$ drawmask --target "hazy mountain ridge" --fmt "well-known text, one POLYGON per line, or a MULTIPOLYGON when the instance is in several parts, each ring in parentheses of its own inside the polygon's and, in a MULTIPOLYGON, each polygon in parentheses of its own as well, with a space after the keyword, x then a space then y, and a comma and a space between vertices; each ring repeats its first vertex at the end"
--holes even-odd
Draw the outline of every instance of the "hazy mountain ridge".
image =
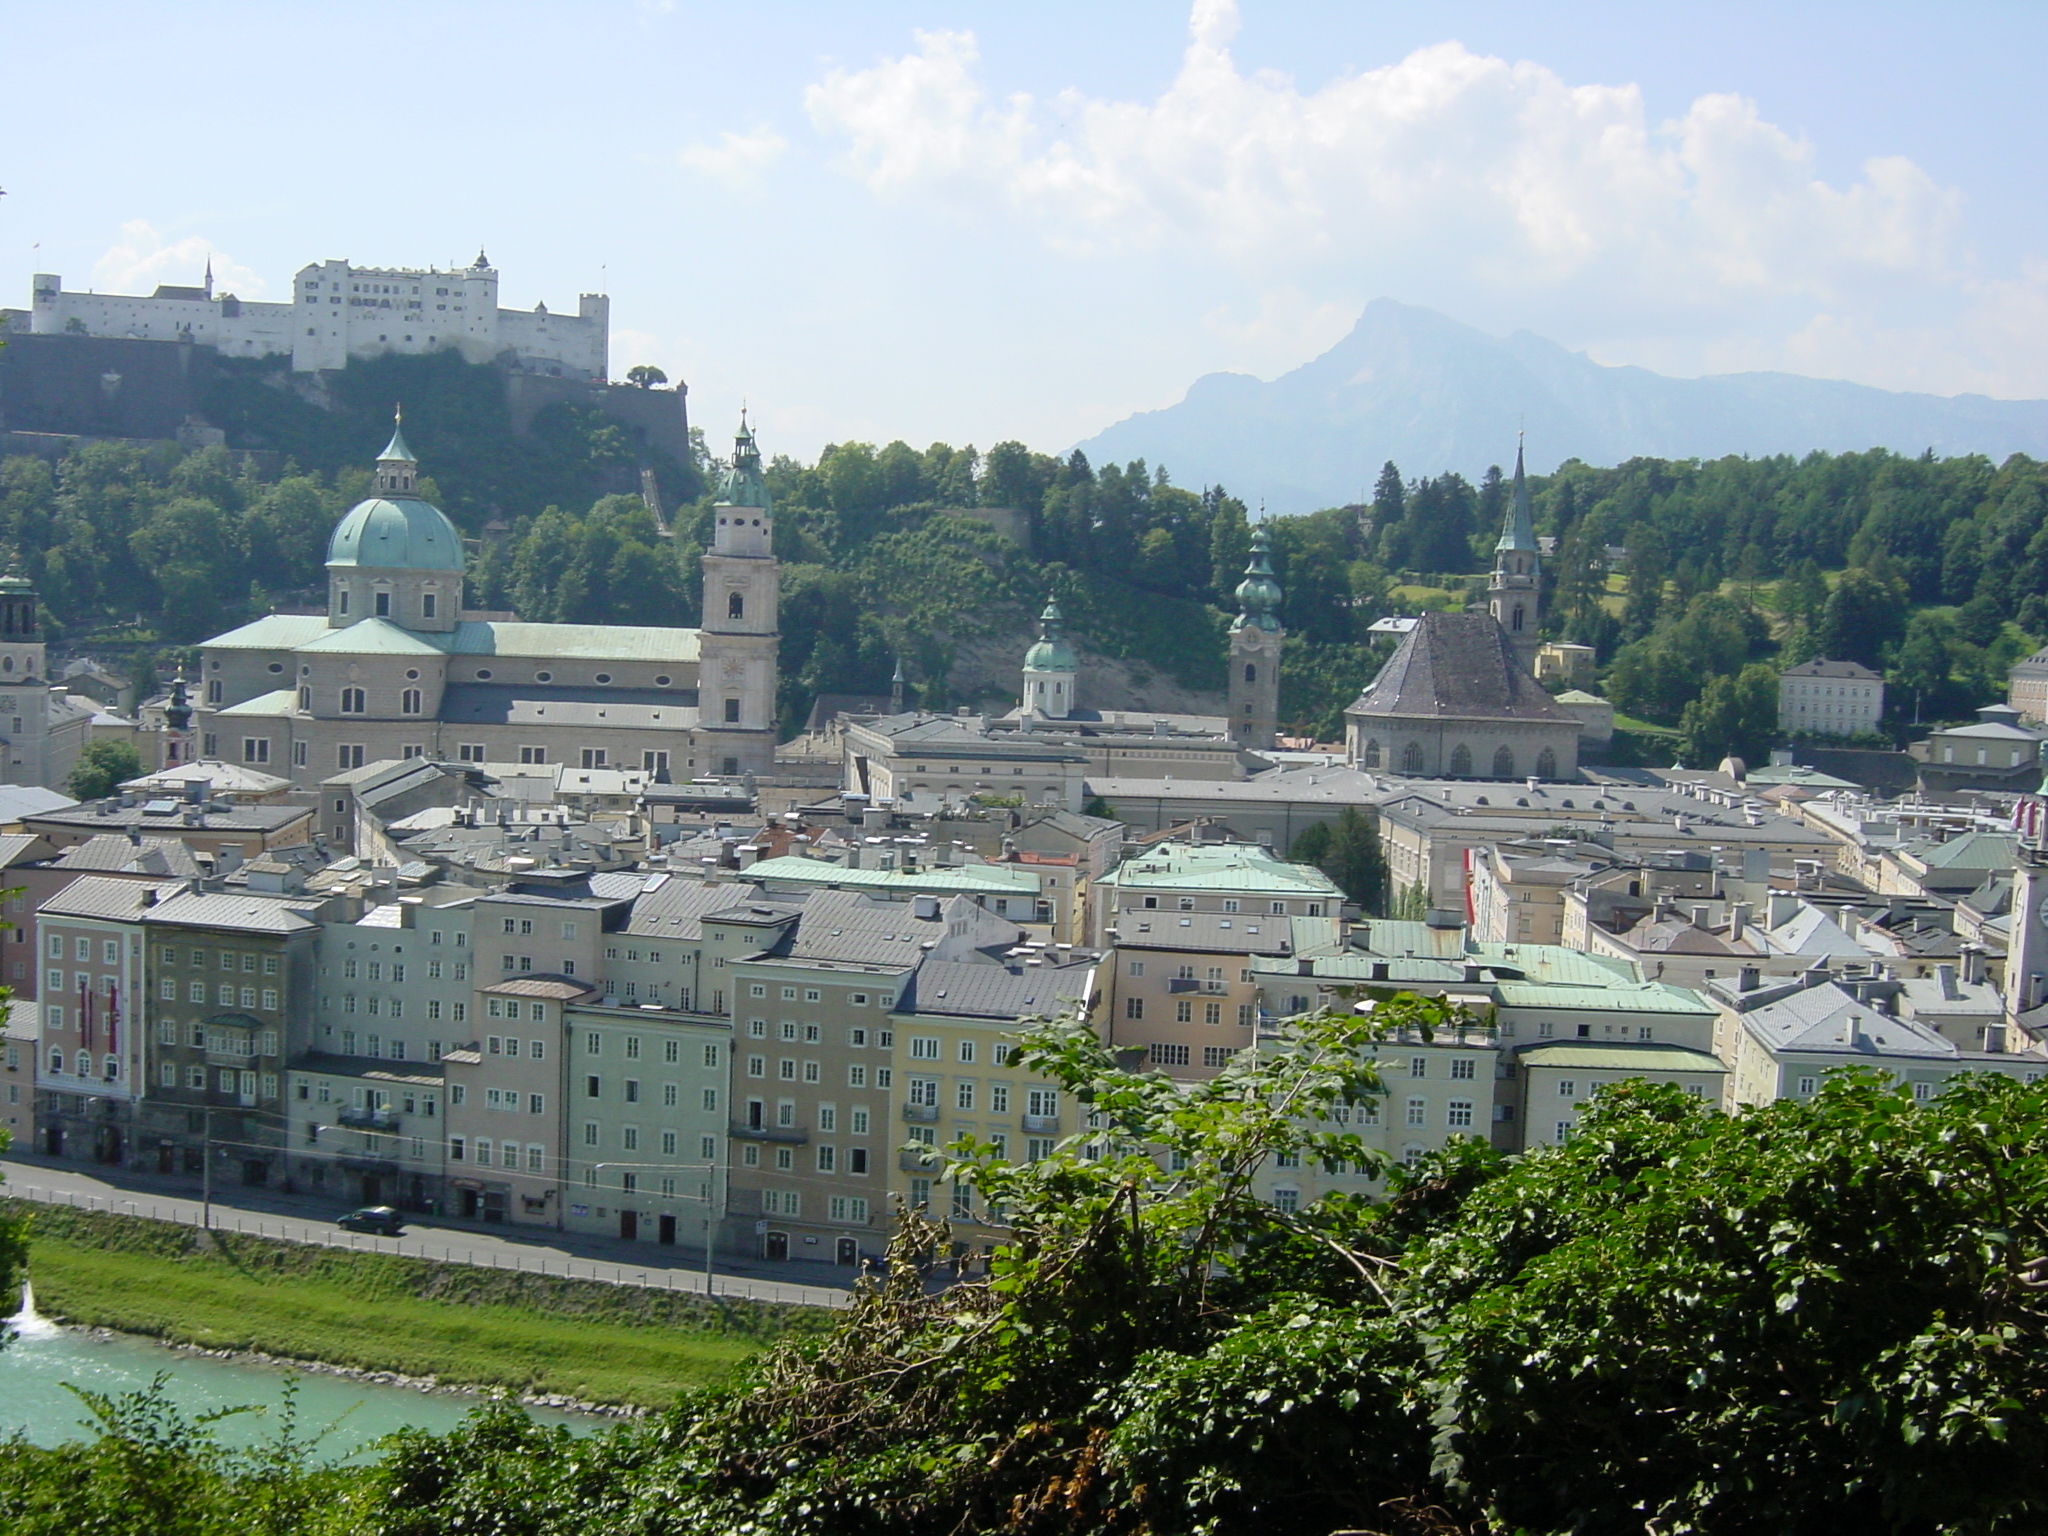
POLYGON ((1410 476, 1457 469, 1475 478, 1488 464, 1511 462, 1516 430, 1526 427, 1530 468, 1545 472, 1569 457, 1606 465, 1639 455, 1682 458, 1887 448, 1912 453, 2048 456, 2048 402, 1892 392, 1851 383, 1764 372, 1677 379, 1635 367, 1607 367, 1524 330, 1500 339, 1429 310, 1382 299, 1368 305, 1351 333, 1321 356, 1270 382, 1231 372, 1204 376, 1172 407, 1131 416, 1078 445, 1092 462, 1143 460, 1167 467, 1178 485, 1218 484, 1279 514, 1360 500, 1389 458, 1410 476))

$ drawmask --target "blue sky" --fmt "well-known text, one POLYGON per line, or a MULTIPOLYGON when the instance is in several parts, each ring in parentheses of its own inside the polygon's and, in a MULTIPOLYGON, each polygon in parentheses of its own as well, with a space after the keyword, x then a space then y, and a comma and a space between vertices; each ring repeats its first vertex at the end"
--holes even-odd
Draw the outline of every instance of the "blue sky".
POLYGON ((602 0, 572 5, 418 3, 111 5, 80 0, 11 13, 0 115, 0 303, 26 305, 31 272, 121 292, 195 278, 209 250, 224 288, 278 298, 306 260, 460 264, 486 246, 511 304, 567 307, 587 288, 613 295, 615 369, 650 360, 691 385, 693 418, 722 438, 744 398, 757 410, 766 448, 809 456, 835 438, 1027 442, 1057 450, 1134 410, 1171 404, 1197 375, 1226 368, 1272 377, 1328 347, 1374 296, 1427 305, 1498 334, 1526 327, 1607 361, 1688 373, 1768 366, 1901 388, 2048 397, 2048 208, 2037 194, 2048 129, 2031 71, 2048 40, 2048 9, 2034 4, 1326 4, 1303 0, 719 5, 602 0))

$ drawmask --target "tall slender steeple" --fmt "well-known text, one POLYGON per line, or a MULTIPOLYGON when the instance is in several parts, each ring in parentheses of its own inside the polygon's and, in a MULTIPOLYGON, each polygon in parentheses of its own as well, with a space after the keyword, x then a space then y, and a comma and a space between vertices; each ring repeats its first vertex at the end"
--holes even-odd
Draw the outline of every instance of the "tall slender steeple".
POLYGON ((1270 565, 1270 536, 1263 521, 1254 531, 1246 575, 1234 592, 1241 610, 1230 627, 1228 689, 1230 734, 1242 745, 1257 751, 1272 748, 1277 729, 1280 662, 1285 633, 1276 614, 1283 596, 1270 565))
POLYGON ((1540 550, 1533 530, 1533 512, 1525 471, 1523 447, 1519 439, 1511 495, 1503 515, 1502 530, 1495 547, 1495 564, 1489 586, 1488 610, 1508 638, 1521 665, 1532 674, 1539 642, 1541 586, 1540 550))
POLYGON ((767 772, 772 765, 775 742, 779 637, 779 565, 773 552, 773 511, 756 437, 744 415, 713 511, 713 541, 703 557, 703 616, 699 639, 699 706, 697 743, 705 770, 726 775, 767 772))

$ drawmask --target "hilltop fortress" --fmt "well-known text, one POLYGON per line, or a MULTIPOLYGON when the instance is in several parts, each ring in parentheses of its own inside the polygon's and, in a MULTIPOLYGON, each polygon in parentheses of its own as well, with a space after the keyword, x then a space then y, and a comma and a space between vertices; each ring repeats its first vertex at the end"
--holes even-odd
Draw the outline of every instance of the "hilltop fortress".
POLYGON ((458 270, 356 267, 344 259, 309 264, 297 273, 289 302, 254 302, 215 292, 210 262, 202 286, 161 285, 148 297, 68 291, 56 274, 36 274, 26 326, 10 313, 10 329, 35 335, 69 335, 196 343, 232 357, 290 356, 295 373, 339 369, 355 358, 456 349, 472 362, 488 362, 510 353, 524 369, 549 376, 600 381, 608 377, 609 298, 601 294, 580 294, 576 314, 554 314, 542 303, 530 311, 503 309, 498 304, 499 274, 481 250, 472 265, 458 270))

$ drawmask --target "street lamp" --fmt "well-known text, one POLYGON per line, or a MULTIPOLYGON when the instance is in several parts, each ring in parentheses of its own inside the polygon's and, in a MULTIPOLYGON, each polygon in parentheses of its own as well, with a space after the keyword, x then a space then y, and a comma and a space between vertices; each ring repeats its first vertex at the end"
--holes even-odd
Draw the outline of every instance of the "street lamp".
POLYGON ((719 1163, 715 1160, 701 1164, 598 1162, 590 1165, 591 1171, 597 1174, 608 1168, 640 1170, 653 1169, 675 1172, 706 1171, 705 1194, 701 1197, 683 1195, 663 1194, 660 1199, 689 1201, 704 1205, 705 1254, 704 1259, 705 1283, 704 1292, 707 1297, 712 1296, 715 1267, 714 1225, 719 1204, 718 1179, 719 1163))

